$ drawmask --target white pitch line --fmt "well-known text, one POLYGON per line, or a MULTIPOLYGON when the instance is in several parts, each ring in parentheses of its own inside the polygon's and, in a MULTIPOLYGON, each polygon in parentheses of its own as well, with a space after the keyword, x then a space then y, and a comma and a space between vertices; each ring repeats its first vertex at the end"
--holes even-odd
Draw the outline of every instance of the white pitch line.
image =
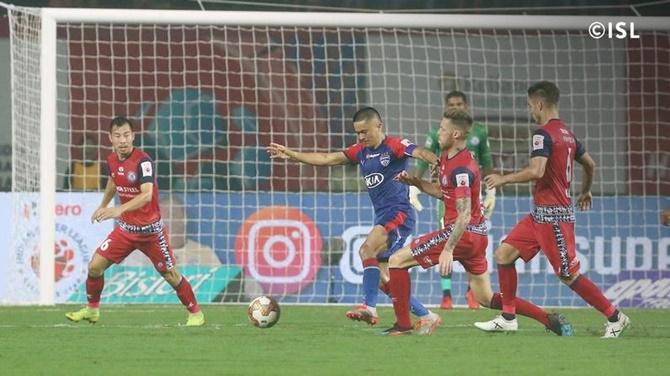
MULTIPOLYGON (((51 328, 84 329, 95 327, 104 328, 150 329, 170 329, 183 327, 187 327, 182 324, 176 324, 172 325, 166 324, 142 325, 124 325, 102 324, 96 324, 83 323, 79 324, 63 324, 41 325, 22 325, 0 324, 0 328, 34 328, 38 329, 51 328)), ((211 329, 221 329, 227 326, 226 325, 216 324, 208 324, 203 327, 211 329)), ((237 325, 229 325, 233 327, 237 325)))

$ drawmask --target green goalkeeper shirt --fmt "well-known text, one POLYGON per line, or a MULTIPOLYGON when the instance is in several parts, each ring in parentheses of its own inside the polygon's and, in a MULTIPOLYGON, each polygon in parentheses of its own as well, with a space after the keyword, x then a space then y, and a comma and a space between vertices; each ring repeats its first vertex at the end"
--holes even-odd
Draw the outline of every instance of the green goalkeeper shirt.
MULTIPOLYGON (((466 148, 470 151, 482 170, 487 169, 493 169, 492 159, 486 126, 478 122, 474 122, 469 135, 466 141, 466 148)), ((439 157, 442 151, 439 144, 438 137, 439 126, 429 134, 424 146, 439 157)), ((428 168, 428 164, 424 161, 417 159, 417 168, 422 176, 428 168)), ((444 215, 444 204, 441 199, 438 208, 438 221, 442 226, 442 218, 444 215)))
MULTIPOLYGON (((492 169, 493 167, 492 159, 486 126, 483 124, 478 122, 474 122, 469 135, 466 141, 466 146, 478 163, 481 169, 492 169)), ((425 143, 425 148, 429 150, 439 157, 441 153, 441 150, 438 139, 439 126, 432 131, 425 143)), ((422 174, 428 169, 428 165, 425 161, 417 160, 417 168, 422 174)))

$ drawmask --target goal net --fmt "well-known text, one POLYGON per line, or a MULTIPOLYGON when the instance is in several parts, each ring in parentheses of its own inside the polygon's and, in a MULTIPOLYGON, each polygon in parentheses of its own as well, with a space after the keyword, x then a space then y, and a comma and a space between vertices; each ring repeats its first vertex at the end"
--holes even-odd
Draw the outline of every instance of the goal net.
MULTIPOLYGON (((571 127, 597 162, 593 211, 577 215, 577 247, 583 271, 621 306, 670 307, 670 230, 659 225, 659 211, 670 206, 669 114, 665 104, 670 98, 668 62, 670 38, 667 28, 646 27, 644 18, 636 23, 639 39, 591 38, 587 21, 581 18, 546 18, 453 16, 194 12, 142 11, 125 20, 118 11, 73 10, 69 14, 16 8, 10 12, 13 66, 14 191, 10 198, 17 203, 9 255, 16 264, 8 278, 17 293, 0 295, 0 302, 36 301, 39 293, 39 236, 25 237, 31 216, 45 215, 40 201, 40 157, 54 175, 55 251, 41 253, 53 257, 55 302, 85 302, 86 264, 114 223, 89 224, 88 219, 100 202, 106 179, 105 158, 111 153, 107 126, 114 115, 130 116, 136 127, 135 145, 153 156, 161 195, 161 207, 181 271, 189 277, 201 302, 244 302, 259 294, 271 294, 283 302, 356 304, 362 297, 362 267, 357 251, 374 221, 372 206, 356 166, 316 167, 270 160, 264 148, 272 141, 304 151, 339 151, 356 141, 350 118, 359 107, 372 106, 380 110, 387 134, 406 137, 421 146, 442 117, 445 93, 455 89, 465 93, 475 120, 486 125, 496 171, 511 172, 527 165, 532 124, 527 112, 526 88, 538 80, 554 80, 561 90, 561 118, 571 127), (58 20, 52 38, 55 68, 51 77, 40 76, 40 16, 58 20), (40 129, 40 113, 44 116, 43 80, 54 80, 53 130, 40 129), (47 137, 55 142, 53 156, 39 155, 37 146, 47 137)), ((129 259, 107 271, 103 302, 148 303, 177 302, 174 293, 138 250, 129 259)), ((585 303, 557 280, 543 256, 526 265, 519 261, 519 295, 544 306, 581 306, 585 303)), ((513 186, 499 191, 491 225, 488 254, 494 289, 498 286, 492 251, 508 231, 531 210, 530 184, 513 186)), ((442 296, 439 271, 412 269, 413 293, 424 303, 438 304, 442 296)), ((415 236, 438 227, 436 200, 423 195, 424 210, 418 213, 415 236)), ((455 303, 463 304, 468 279, 459 265, 452 278, 455 303)), ((576 168, 573 189, 581 187, 581 168, 576 168)))

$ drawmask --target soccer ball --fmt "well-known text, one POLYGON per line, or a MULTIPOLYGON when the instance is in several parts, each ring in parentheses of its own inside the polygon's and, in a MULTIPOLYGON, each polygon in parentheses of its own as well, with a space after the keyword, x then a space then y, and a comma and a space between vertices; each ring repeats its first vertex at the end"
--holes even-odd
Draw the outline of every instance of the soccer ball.
POLYGON ((254 326, 261 328, 269 328, 275 325, 278 321, 280 317, 280 307, 276 300, 268 296, 261 296, 254 299, 250 304, 248 308, 248 318, 254 326))

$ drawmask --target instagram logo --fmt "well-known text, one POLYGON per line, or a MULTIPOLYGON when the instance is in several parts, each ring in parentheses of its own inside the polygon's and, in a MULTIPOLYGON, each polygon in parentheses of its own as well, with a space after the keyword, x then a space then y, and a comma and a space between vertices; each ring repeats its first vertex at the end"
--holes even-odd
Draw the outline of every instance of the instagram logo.
POLYGON ((237 263, 244 266, 246 273, 262 285, 265 291, 272 294, 285 294, 296 293, 303 287, 313 281, 320 266, 320 254, 322 247, 322 239, 316 226, 308 215, 297 209, 288 207, 273 206, 262 209, 254 213, 246 219, 237 235, 235 245, 237 263))
POLYGON ((345 281, 355 284, 362 284, 363 266, 359 254, 359 250, 372 228, 369 226, 353 226, 346 229, 342 234, 342 238, 344 241, 345 248, 339 263, 340 271, 345 281))

